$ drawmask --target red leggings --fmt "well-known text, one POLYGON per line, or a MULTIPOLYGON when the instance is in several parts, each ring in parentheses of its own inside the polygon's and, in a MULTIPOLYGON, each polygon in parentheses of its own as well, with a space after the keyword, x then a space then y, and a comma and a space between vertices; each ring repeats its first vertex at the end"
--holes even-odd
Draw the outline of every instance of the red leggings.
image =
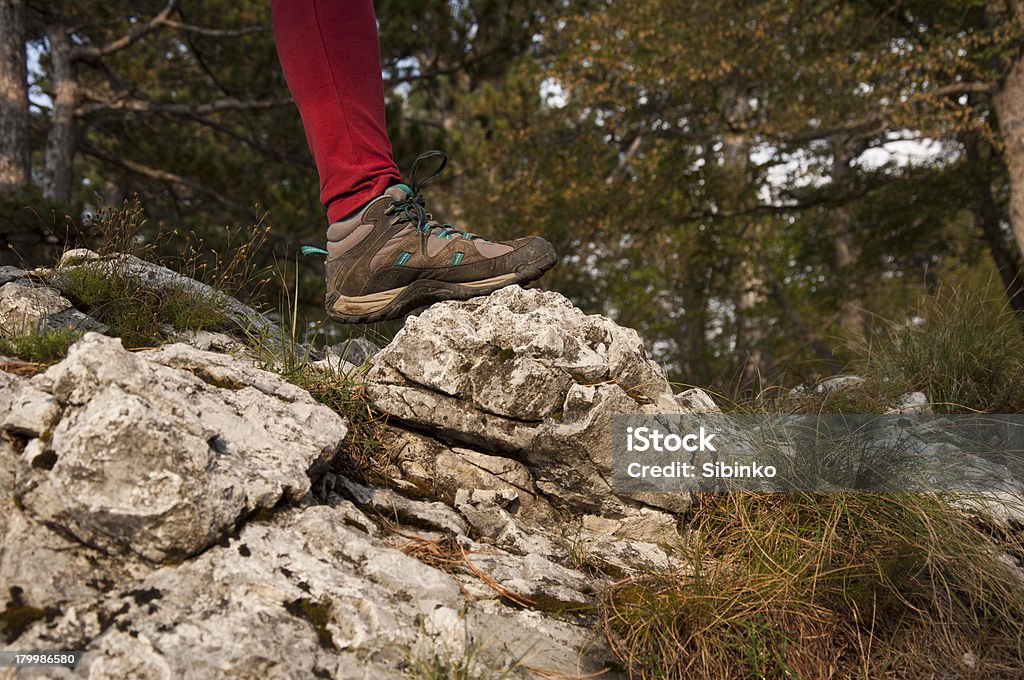
POLYGON ((273 28, 278 54, 287 83, 301 115, 308 142, 319 172, 321 200, 326 207, 329 221, 334 222, 355 211, 391 186, 402 181, 401 174, 394 162, 386 129, 382 77, 376 20, 371 0, 271 0, 273 28))

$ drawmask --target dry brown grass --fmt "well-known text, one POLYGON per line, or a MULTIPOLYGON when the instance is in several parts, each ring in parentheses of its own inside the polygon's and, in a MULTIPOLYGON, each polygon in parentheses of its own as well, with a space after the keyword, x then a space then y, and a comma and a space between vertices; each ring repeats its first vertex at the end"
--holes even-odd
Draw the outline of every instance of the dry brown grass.
POLYGON ((987 533, 938 498, 926 496, 863 494, 778 494, 770 496, 738 495, 702 498, 683 552, 689 572, 654 573, 617 582, 606 595, 603 605, 605 632, 617 655, 637 678, 1020 678, 1024 667, 1024 582, 1020 569, 1011 564, 1024 554, 1020 537, 987 533))

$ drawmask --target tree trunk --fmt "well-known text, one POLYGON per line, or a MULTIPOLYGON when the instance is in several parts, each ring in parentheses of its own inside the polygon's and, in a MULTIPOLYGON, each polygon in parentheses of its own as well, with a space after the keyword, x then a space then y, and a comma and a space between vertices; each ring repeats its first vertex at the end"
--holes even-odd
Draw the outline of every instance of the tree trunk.
POLYGON ((78 102, 77 79, 69 31, 64 25, 49 26, 46 31, 51 50, 53 93, 53 112, 46 143, 43 185, 43 194, 47 199, 67 204, 71 200, 73 177, 73 165, 75 150, 75 111, 78 102))
POLYGON ((963 142, 974 189, 972 204, 972 211, 976 225, 986 241, 1004 287, 1008 302, 1020 321, 1024 324, 1024 280, 1022 282, 1021 261, 1003 232, 1001 215, 992 192, 988 158, 982 152, 982 146, 977 132, 972 131, 964 135, 963 142))
MULTIPOLYGON (((1005 79, 993 97, 993 105, 998 121, 1003 144, 1003 156, 1008 172, 1010 184, 1010 201, 1009 208, 1010 224, 1018 250, 1018 260, 1024 255, 1024 53, 1018 50, 1011 62, 1005 79)), ((1015 0, 1011 3, 1013 16, 1016 21, 1024 21, 1024 0, 1015 0)))
POLYGON ((30 173, 29 122, 25 41, 25 10, 23 0, 0 0, 0 196, 8 195, 29 181, 30 173))
MULTIPOLYGON (((738 277, 739 294, 736 300, 736 350, 743 363, 740 386, 744 389, 756 389, 762 383, 770 360, 764 349, 765 334, 762 327, 763 319, 759 316, 766 300, 763 274, 760 270, 757 254, 761 251, 760 226, 754 217, 738 217, 733 221, 740 230, 745 220, 753 220, 745 226, 751 254, 741 260, 734 275, 738 277)), ((730 184, 723 198, 724 207, 739 214, 757 203, 750 189, 749 155, 750 151, 749 120, 752 114, 749 94, 744 86, 736 86, 723 90, 720 103, 726 129, 722 137, 722 163, 725 179, 730 184)))
MULTIPOLYGON (((851 226, 851 218, 845 205, 839 205, 833 213, 836 231, 833 240, 833 264, 836 275, 844 288, 851 277, 851 272, 860 259, 860 251, 855 241, 851 226)), ((850 291, 844 298, 840 305, 840 326, 843 338, 847 344, 856 347, 862 344, 866 334, 866 319, 860 295, 850 291)), ((831 139, 833 154, 832 180, 834 191, 843 192, 850 177, 852 162, 862 151, 863 144, 853 142, 845 137, 831 139)))

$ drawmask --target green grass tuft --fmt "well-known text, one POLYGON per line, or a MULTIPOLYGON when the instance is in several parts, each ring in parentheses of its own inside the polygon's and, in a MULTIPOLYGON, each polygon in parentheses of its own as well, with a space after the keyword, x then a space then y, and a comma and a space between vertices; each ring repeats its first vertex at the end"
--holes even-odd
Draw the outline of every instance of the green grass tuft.
POLYGON ((299 364, 282 372, 284 378, 310 393, 313 398, 346 418, 348 430, 340 455, 335 459, 334 470, 362 483, 387 485, 393 452, 388 444, 385 416, 376 409, 366 394, 364 386, 353 376, 347 376, 335 371, 320 371, 307 364, 299 364))
POLYGON ((0 354, 15 357, 24 361, 46 364, 57 362, 66 357, 69 347, 82 336, 80 332, 69 329, 63 329, 55 330, 45 329, 35 333, 19 335, 8 337, 0 337, 0 354))
POLYGON ((116 206, 102 206, 85 226, 87 245, 101 255, 101 260, 62 268, 58 273, 62 278, 62 291, 81 309, 108 326, 110 334, 121 338, 127 348, 161 345, 177 332, 221 328, 229 324, 221 295, 238 296, 245 291, 257 296, 266 282, 263 272, 255 267, 256 254, 265 242, 269 228, 259 220, 253 227, 238 229, 226 228, 220 250, 210 249, 191 232, 181 234, 176 230, 167 231, 162 224, 155 228, 147 226, 147 217, 137 197, 116 206), (119 266, 116 257, 130 255, 170 268, 186 277, 208 284, 209 291, 186 286, 147 286, 119 266))
POLYGON ((870 347, 861 350, 864 356, 862 372, 877 381, 901 386, 906 391, 922 390, 941 411, 1024 412, 1024 343, 1020 323, 1002 298, 990 293, 967 288, 947 287, 930 296, 923 296, 905 323, 889 322, 870 347))
POLYGON ((155 290, 142 287, 131 277, 120 271, 116 264, 81 264, 61 273, 65 280, 64 291, 74 303, 99 321, 107 325, 111 335, 121 338, 126 347, 140 347, 157 345, 167 340, 169 331, 198 331, 222 326, 226 321, 226 315, 216 296, 178 287, 155 290))
POLYGON ((462 654, 453 654, 446 650, 433 650, 428 653, 413 654, 405 651, 406 661, 403 675, 416 680, 504 680, 526 676, 526 669, 523 665, 523 658, 507 659, 505 654, 497 654, 481 642, 475 640, 468 643, 462 654))

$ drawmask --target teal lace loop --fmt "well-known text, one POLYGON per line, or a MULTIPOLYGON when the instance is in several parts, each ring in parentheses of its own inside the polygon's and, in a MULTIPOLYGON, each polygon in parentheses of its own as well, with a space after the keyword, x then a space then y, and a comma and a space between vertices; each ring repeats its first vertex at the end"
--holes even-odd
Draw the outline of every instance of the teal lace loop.
POLYGON ((328 255, 328 251, 314 246, 305 245, 300 247, 300 251, 303 256, 312 256, 317 255, 326 257, 328 255))
POLYGON ((437 150, 431 150, 422 154, 414 160, 410 175, 411 184, 406 198, 394 201, 388 209, 389 213, 400 215, 399 222, 407 222, 413 224, 417 230, 427 238, 435 228, 441 231, 436 235, 443 238, 452 239, 457 235, 470 240, 476 239, 487 240, 474 234, 457 230, 450 224, 442 224, 431 222, 431 215, 426 211, 425 200, 422 195, 423 187, 438 177, 448 163, 448 158, 445 153, 437 150), (436 168, 421 181, 417 180, 421 163, 432 158, 441 158, 436 168))

